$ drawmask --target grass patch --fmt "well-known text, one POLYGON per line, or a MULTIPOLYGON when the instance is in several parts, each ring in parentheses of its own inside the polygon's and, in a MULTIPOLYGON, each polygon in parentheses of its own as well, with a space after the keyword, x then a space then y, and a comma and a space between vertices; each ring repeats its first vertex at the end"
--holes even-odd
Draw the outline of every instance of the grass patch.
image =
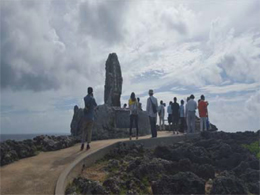
POLYGON ((260 146, 260 141, 255 141, 257 142, 254 142, 250 144, 245 144, 241 145, 245 148, 246 148, 252 153, 260 160, 260 148, 259 144, 260 146))
POLYGON ((106 167, 108 163, 108 161, 99 161, 99 162, 90 167, 86 168, 83 172, 81 176, 88 179, 101 182, 102 184, 108 176, 108 174, 104 169, 104 167, 106 167))

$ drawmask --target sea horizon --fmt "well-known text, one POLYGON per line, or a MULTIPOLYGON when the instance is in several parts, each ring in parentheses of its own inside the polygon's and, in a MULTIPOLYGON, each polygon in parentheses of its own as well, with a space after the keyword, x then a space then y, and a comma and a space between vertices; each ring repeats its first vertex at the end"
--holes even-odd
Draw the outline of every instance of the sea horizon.
MULTIPOLYGON (((13 133, 5 134, 7 133, 0 133, 0 142, 5 142, 3 141, 9 140, 22 141, 28 139, 32 139, 37 136, 42 135, 56 136, 65 135, 71 135, 71 133, 61 132, 63 133, 58 132, 54 133, 49 133, 49 132, 47 133, 21 133, 17 134, 13 133)), ((222 131, 227 133, 231 133, 244 132, 249 131, 256 132, 260 130, 260 129, 255 129, 257 130, 245 130, 231 131, 219 130, 217 131, 222 131)))

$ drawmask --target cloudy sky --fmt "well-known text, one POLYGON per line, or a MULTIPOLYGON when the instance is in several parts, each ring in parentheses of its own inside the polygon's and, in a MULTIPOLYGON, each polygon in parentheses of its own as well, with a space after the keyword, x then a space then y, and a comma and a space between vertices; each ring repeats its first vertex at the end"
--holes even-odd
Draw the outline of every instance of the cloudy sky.
POLYGON ((260 6, 260 0, 216 0, 170 1, 164 0, 153 1, 143 0, 139 1, 91 0, 84 1, 60 0, 1 0, 1 133, 69 133, 74 105, 84 106, 82 98, 86 95, 87 86, 93 86, 95 98, 99 104, 103 104, 105 73, 105 62, 109 53, 116 52, 121 65, 123 77, 123 86, 122 103, 126 103, 131 91, 135 92, 145 107, 148 89, 153 88, 157 98, 168 103, 175 96, 180 100, 194 92, 196 100, 203 93, 209 102, 209 113, 210 121, 218 126, 219 130, 230 131, 259 130, 260 126, 260 18, 259 10, 260 6))

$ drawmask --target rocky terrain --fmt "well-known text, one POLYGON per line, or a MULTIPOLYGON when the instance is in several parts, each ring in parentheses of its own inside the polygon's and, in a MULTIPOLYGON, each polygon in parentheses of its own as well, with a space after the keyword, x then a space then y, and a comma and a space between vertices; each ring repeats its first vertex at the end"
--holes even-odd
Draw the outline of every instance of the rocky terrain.
POLYGON ((184 143, 176 143, 169 146, 158 146, 153 150, 145 150, 142 145, 133 145, 128 147, 123 143, 119 143, 116 149, 115 149, 103 159, 94 165, 95 170, 90 167, 79 177, 75 179, 67 188, 66 194, 259 194, 259 160, 256 156, 255 152, 259 153, 259 135, 260 131, 256 132, 233 133, 215 132, 203 132, 200 138, 184 143), (245 146, 252 143, 257 143, 256 151, 252 152, 245 146), (89 169, 89 174, 85 173, 89 169), (96 178, 95 180, 90 178, 96 178))
POLYGON ((0 149, 1 153, 0 160, 0 165, 2 166, 11 163, 20 159, 37 155, 40 151, 53 151, 69 147, 80 141, 77 137, 67 136, 54 136, 40 135, 42 136, 38 136, 33 139, 28 139, 23 141, 19 141, 9 140, 0 143, 0 149))

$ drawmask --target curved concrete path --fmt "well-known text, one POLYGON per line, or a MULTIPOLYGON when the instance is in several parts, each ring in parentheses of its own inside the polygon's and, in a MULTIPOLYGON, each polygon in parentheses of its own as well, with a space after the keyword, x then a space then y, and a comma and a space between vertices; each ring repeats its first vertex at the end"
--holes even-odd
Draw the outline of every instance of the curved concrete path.
MULTIPOLYGON (((38 155, 33 157, 27 158, 17 161, 13 163, 0 168, 0 194, 54 194, 55 188, 56 183, 62 171, 72 162, 76 159, 81 157, 85 155, 86 151, 79 152, 80 143, 72 147, 56 151, 50 152, 42 152, 38 155)), ((116 142, 128 140, 129 139, 111 139, 109 140, 93 141, 91 144, 91 148, 88 152, 96 151, 106 146, 116 143, 116 142)), ((158 132, 158 137, 173 136, 171 132, 158 132)), ((151 137, 150 135, 141 137, 138 139, 147 139, 151 137)))

